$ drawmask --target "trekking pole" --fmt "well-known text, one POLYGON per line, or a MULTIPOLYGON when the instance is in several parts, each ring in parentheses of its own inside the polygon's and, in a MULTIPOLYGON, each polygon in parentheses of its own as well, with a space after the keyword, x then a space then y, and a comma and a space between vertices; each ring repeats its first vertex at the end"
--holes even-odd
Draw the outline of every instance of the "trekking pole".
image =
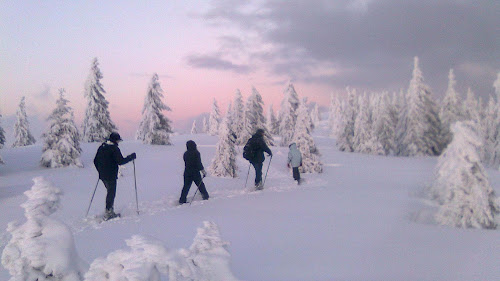
POLYGON ((193 196, 191 201, 190 202, 190 207, 192 203, 193 202, 196 195, 199 189, 199 184, 200 186, 203 181, 203 178, 206 176, 203 176, 200 181, 198 185, 197 183, 197 190, 196 190, 194 195, 193 196))
POLYGON ((267 170, 266 169, 266 173, 262 187, 263 186, 265 185, 265 181, 266 181, 269 168, 272 160, 272 156, 271 155, 267 170))
POLYGON ((251 163, 249 163, 248 171, 247 174, 244 188, 246 188, 247 183, 249 175, 249 174, 251 163))
POLYGON ((135 159, 133 160, 134 174, 134 183, 135 187, 136 203, 136 207, 137 213, 139 216, 138 200, 137 188, 136 179, 136 174, 135 163, 135 159))
POLYGON ((98 178, 93 194, 91 198, 89 206, 87 211, 86 216, 87 217, 92 203, 94 196, 96 192, 97 187, 99 182, 99 178, 98 178))

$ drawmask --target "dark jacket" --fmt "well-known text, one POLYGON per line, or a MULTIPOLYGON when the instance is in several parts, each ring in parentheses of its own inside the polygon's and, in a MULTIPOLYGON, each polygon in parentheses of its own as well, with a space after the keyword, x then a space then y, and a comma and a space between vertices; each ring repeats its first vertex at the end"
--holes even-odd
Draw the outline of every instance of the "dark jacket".
POLYGON ((259 134, 254 134, 248 141, 252 147, 256 152, 255 157, 251 162, 254 163, 263 163, 265 159, 264 152, 269 153, 267 154, 272 155, 271 151, 267 145, 264 140, 263 135, 259 134))
POLYGON ((192 175, 199 174, 200 171, 204 170, 203 164, 202 163, 200 154, 194 141, 189 141, 186 143, 187 149, 188 150, 184 153, 183 157, 185 164, 185 168, 184 175, 192 175))
POLYGON ((96 155, 94 159, 94 164, 99 174, 99 179, 104 180, 113 180, 117 179, 118 171, 118 166, 125 164, 133 159, 129 156, 125 158, 122 156, 121 152, 116 143, 109 141, 105 141, 98 149, 96 155))

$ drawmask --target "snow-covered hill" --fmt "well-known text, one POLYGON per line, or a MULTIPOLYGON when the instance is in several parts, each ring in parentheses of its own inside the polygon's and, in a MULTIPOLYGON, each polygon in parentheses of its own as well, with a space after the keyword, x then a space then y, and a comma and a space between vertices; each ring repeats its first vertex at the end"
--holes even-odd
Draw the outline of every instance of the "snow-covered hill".
MULTIPOLYGON (((209 201, 202 201, 200 196, 192 205, 176 205, 182 187, 183 155, 186 140, 192 139, 197 142, 205 167, 209 166, 214 155, 217 138, 205 135, 179 135, 172 138, 173 146, 148 146, 130 140, 120 144, 123 155, 137 152, 136 169, 140 215, 136 214, 133 167, 131 163, 126 165, 118 184, 115 208, 124 218, 100 224, 84 217, 98 176, 91 161, 99 144, 82 144, 84 168, 45 169, 39 166, 41 145, 18 148, 3 148, 0 153, 7 165, 0 165, 0 252, 11 238, 5 227, 11 221, 25 222, 21 205, 27 198, 22 194, 33 185, 32 178, 42 176, 64 192, 61 209, 51 216, 70 226, 79 256, 89 264, 97 258, 104 258, 114 251, 127 248, 125 241, 137 234, 162 242, 169 249, 189 248, 197 230, 206 221, 212 221, 219 227, 221 238, 228 241, 232 274, 238 279, 251 281, 278 280, 498 280, 500 273, 500 243, 498 231, 458 229, 435 225, 432 221, 433 205, 419 196, 423 188, 432 181, 434 168, 437 158, 404 158, 375 156, 338 152, 334 145, 334 140, 319 132, 315 137, 324 165, 323 174, 304 174, 305 183, 299 186, 295 184, 286 165, 287 148, 273 147, 273 157, 264 190, 256 192, 244 187, 249 165, 241 156, 241 146, 238 155, 239 177, 235 179, 209 177, 204 180, 211 197, 209 201)), ((101 215, 104 211, 105 189, 100 182, 89 216, 101 215)), ((500 172, 489 169, 490 181, 497 194, 500 194, 500 172)), ((6 269, 0 267, 0 280, 9 280, 9 274, 6 269)), ((250 169, 249 186, 253 181, 253 169, 250 169)), ((268 158, 264 164, 264 173, 269 162, 268 158)), ((188 199, 196 190, 193 185, 188 199)))

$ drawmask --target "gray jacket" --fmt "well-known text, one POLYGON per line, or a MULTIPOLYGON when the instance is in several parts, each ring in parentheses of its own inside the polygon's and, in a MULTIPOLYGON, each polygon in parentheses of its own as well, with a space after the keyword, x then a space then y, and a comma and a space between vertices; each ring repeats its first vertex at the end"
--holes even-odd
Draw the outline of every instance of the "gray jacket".
POLYGON ((298 149, 296 145, 296 143, 292 143, 289 147, 290 149, 288 155, 288 164, 289 164, 293 167, 297 167, 301 166, 302 161, 302 157, 301 153, 298 149))

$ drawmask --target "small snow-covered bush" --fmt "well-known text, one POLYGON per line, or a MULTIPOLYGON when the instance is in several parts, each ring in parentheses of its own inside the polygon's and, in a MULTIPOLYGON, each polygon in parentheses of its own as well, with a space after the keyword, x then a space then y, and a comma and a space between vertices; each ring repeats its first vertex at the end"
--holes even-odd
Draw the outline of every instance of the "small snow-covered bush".
POLYGON ((79 281, 83 279, 83 274, 89 266, 77 256, 72 233, 64 223, 48 217, 58 209, 62 193, 59 189, 54 187, 42 177, 34 178, 34 186, 24 193, 29 199, 21 205, 25 210, 26 222, 21 225, 11 222, 7 229, 13 237, 6 246, 2 254, 2 264, 12 276, 11 281, 79 281))
POLYGON ((197 281, 220 280, 228 281, 237 280, 231 272, 229 265, 230 255, 226 248, 229 243, 221 241, 219 230, 215 223, 209 222, 204 222, 204 226, 198 229, 198 232, 190 249, 170 250, 163 246, 160 242, 137 235, 126 241, 131 250, 118 250, 110 254, 105 258, 98 258, 91 264, 90 269, 85 276, 85 281, 125 280, 130 281, 159 281, 162 276, 168 276, 168 281, 197 281))

